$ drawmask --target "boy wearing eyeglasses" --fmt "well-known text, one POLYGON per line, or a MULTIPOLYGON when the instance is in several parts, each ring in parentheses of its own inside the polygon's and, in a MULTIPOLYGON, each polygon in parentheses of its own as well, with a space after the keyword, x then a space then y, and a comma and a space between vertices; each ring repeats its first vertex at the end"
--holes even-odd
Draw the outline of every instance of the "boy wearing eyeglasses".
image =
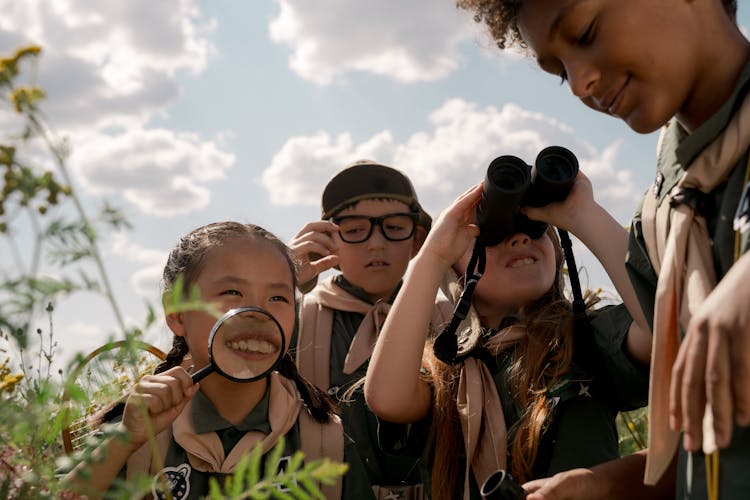
POLYGON ((328 182, 322 196, 322 220, 308 223, 289 244, 301 261, 299 275, 300 289, 304 294, 296 356, 300 373, 339 400, 346 434, 354 440, 366 466, 376 498, 425 499, 421 484, 419 454, 408 451, 411 440, 420 441, 413 432, 408 440, 398 429, 378 420, 366 405, 360 383, 366 373, 369 358, 381 327, 399 288, 410 260, 418 251, 430 228, 431 218, 420 206, 412 183, 401 171, 368 160, 360 160, 347 166, 328 182), (318 274, 335 267, 341 272, 317 282, 318 274), (399 453, 387 453, 383 448, 399 453))

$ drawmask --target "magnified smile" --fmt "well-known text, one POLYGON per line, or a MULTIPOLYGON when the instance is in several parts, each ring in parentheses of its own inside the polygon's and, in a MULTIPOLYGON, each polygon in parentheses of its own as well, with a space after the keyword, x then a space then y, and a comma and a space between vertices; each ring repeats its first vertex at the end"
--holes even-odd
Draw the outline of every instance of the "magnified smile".
POLYGON ((278 352, 279 346, 277 342, 273 336, 264 332, 248 332, 245 334, 241 334, 225 341, 224 346, 236 354, 243 357, 253 357, 262 356, 278 352))

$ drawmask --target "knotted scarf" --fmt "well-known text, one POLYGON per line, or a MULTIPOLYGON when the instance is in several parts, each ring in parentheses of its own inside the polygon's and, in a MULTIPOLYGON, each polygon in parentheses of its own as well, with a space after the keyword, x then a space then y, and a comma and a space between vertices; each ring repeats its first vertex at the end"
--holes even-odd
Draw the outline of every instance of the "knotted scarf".
POLYGON ((372 305, 352 295, 333 283, 334 276, 320 283, 312 292, 305 295, 302 310, 302 322, 299 346, 297 354, 300 370, 304 376, 313 380, 318 386, 327 390, 330 383, 330 350, 332 331, 332 311, 336 310, 363 314, 364 317, 350 345, 344 364, 343 372, 350 375, 369 359, 383 323, 391 307, 387 302, 380 301, 372 305), (319 313, 317 324, 311 324, 315 315, 307 314, 315 308, 326 308, 331 315, 330 324, 326 328, 319 313))
MULTIPOLYGON (((708 194, 725 181, 750 145, 750 98, 746 98, 723 133, 700 153, 687 168, 684 175, 659 204, 657 197, 648 192, 644 200, 642 215, 642 226, 649 257, 658 275, 655 303, 652 362, 649 388, 649 449, 644 480, 645 484, 655 484, 667 468, 677 448, 680 434, 669 429, 669 393, 672 369, 680 346, 680 326, 686 330, 691 317, 716 285, 716 280, 711 241, 704 217, 697 212, 694 204, 684 202, 693 189, 708 194)), ((715 450, 715 436, 710 428, 704 435, 704 452, 709 453, 715 450)), ((709 407, 703 419, 713 418, 709 407)))
MULTIPOLYGON (((470 356, 462 360, 457 398, 457 407, 467 459, 465 467, 464 498, 469 498, 470 471, 474 476, 479 486, 495 471, 507 468, 507 457, 508 441, 506 424, 501 401, 491 373, 483 361, 470 356)), ((493 356, 510 347, 526 335, 525 327, 513 326, 495 333, 485 346, 493 356)), ((458 326, 459 337, 459 345, 471 350, 477 341, 475 329, 479 328, 479 319, 472 305, 466 319, 458 326)), ((454 304, 458 301, 461 289, 455 274, 451 269, 443 280, 441 288, 450 301, 454 304)))
POLYGON ((220 438, 216 432, 197 434, 193 425, 191 410, 192 401, 188 403, 173 424, 173 435, 175 440, 185 451, 193 469, 211 473, 231 473, 244 455, 252 451, 260 441, 263 454, 274 447, 280 438, 284 436, 295 424, 302 408, 302 402, 294 382, 273 371, 268 378, 270 387, 268 415, 271 431, 268 435, 256 430, 247 431, 226 457, 220 438))

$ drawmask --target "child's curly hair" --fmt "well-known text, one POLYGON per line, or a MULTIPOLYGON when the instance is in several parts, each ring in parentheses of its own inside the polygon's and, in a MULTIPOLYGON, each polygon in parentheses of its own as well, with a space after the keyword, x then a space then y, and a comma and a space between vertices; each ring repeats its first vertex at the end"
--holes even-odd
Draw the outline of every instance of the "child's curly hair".
MULTIPOLYGON (((458 7, 474 13, 474 20, 479 23, 484 23, 500 49, 504 49, 511 46, 517 45, 523 48, 526 46, 518 28, 518 14, 523 0, 455 0, 458 7)), ((735 21, 737 10, 737 0, 722 0, 722 4, 731 18, 735 21)))
POLYGON ((522 0, 456 0, 456 4, 460 8, 473 12, 475 21, 486 25, 490 34, 500 49, 515 45, 525 46, 523 39, 518 29, 517 20, 522 0))

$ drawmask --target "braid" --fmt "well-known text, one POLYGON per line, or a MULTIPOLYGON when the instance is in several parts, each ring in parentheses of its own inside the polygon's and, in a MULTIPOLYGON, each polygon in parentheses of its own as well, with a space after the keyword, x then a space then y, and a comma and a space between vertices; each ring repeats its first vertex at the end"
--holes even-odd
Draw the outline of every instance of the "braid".
POLYGON ((302 377, 299 373, 296 364, 291 356, 287 351, 278 366, 279 373, 294 382, 299 392, 311 415, 316 422, 323 423, 328 423, 337 412, 338 408, 333 399, 325 392, 302 377))
POLYGON ((184 337, 174 335, 172 348, 167 355, 165 360, 155 368, 154 373, 161 373, 173 367, 181 364, 185 356, 188 352, 188 345, 184 337))

